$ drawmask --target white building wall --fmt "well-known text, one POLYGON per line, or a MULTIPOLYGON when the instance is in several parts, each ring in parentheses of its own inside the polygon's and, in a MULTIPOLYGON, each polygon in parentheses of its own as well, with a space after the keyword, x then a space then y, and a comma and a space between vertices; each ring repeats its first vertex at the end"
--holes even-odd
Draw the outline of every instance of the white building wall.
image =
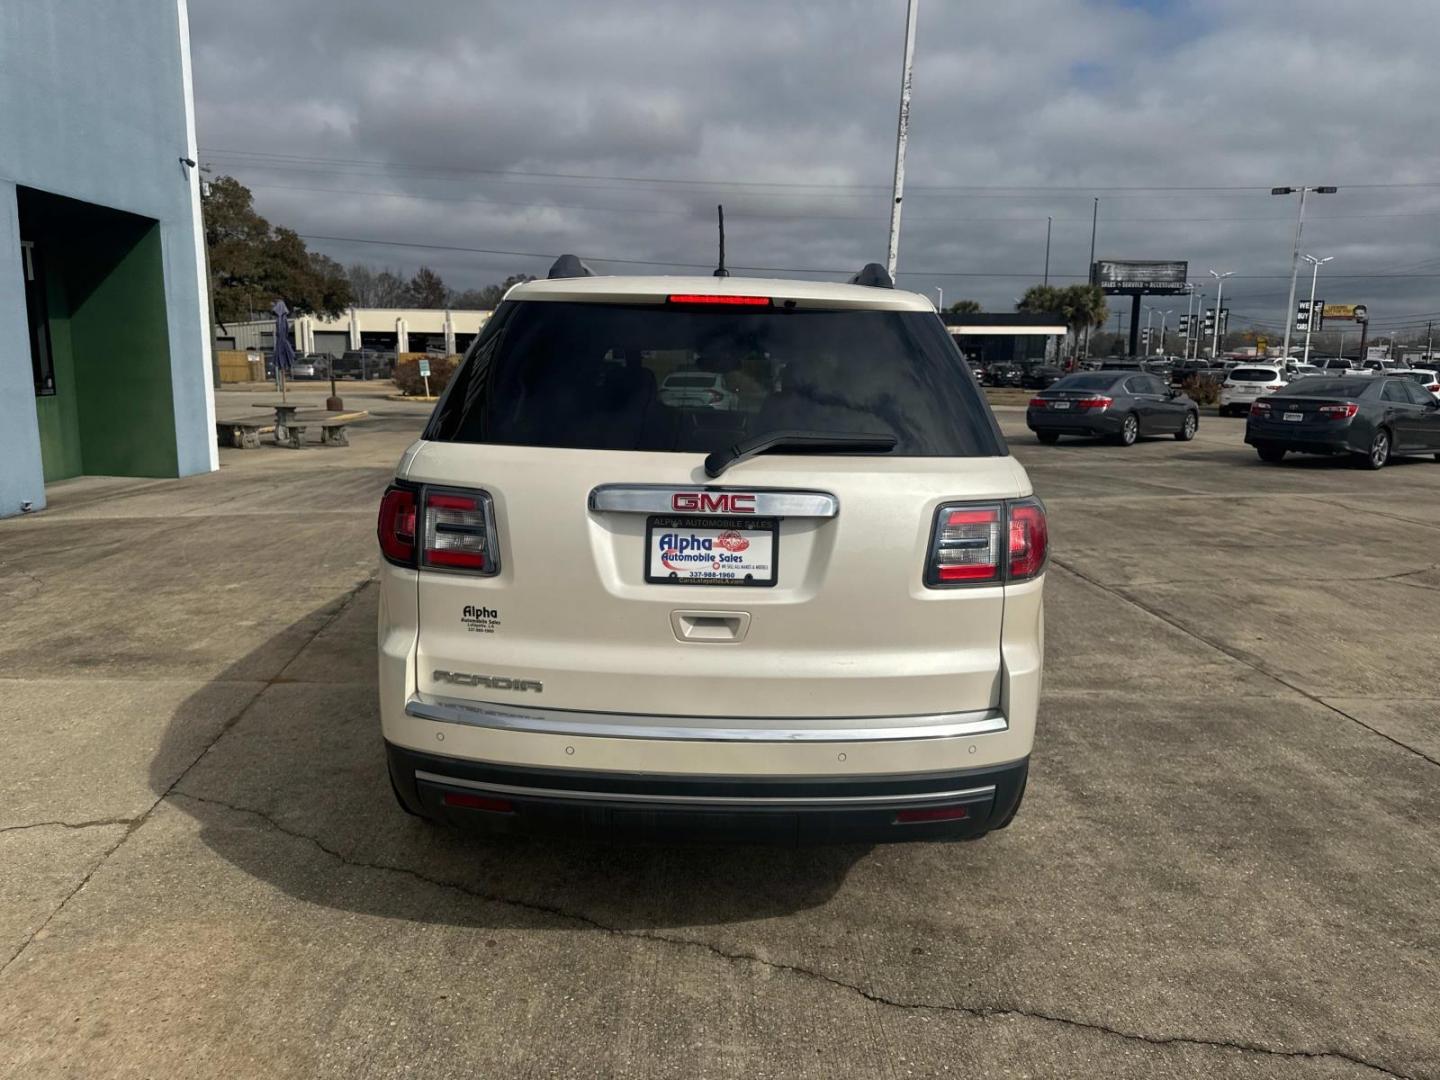
POLYGON ((198 171, 180 163, 196 156, 186 0, 5 0, 0 3, 0 399, 0 515, 13 509, 14 490, 42 497, 30 472, 34 403, 22 282, 18 268, 15 184, 155 219, 160 225, 179 469, 181 476, 217 468, 206 283, 201 236, 198 171), (19 415, 29 409, 29 424, 19 415))

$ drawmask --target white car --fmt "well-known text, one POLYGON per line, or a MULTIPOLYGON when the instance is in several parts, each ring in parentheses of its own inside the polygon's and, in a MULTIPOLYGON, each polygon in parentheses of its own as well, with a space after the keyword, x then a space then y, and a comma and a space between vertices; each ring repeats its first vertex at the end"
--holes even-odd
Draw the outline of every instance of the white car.
POLYGON ((1268 365, 1239 365, 1229 370, 1221 387, 1219 403, 1219 415, 1247 415, 1253 402, 1262 396, 1284 387, 1289 380, 1281 367, 1268 365))
POLYGON ((595 277, 568 255, 544 279, 514 286, 469 350, 419 440, 405 451, 380 505, 379 704, 391 778, 401 807, 430 820, 512 830, 691 832, 785 839, 926 839, 980 835, 1010 823, 1025 787, 1041 686, 1046 513, 927 296, 892 289, 882 268, 870 266, 850 284, 715 277, 595 277), (755 388, 731 411, 664 403, 654 374, 698 354, 714 369, 738 368, 755 388))
POLYGON ((731 410, 739 407, 739 394, 727 385, 723 374, 693 369, 674 371, 666 375, 660 385, 658 396, 661 404, 665 406, 731 410))
POLYGON ((1431 369, 1411 368, 1413 369, 1402 368, 1389 371, 1389 375, 1408 378, 1418 383, 1436 398, 1440 400, 1440 372, 1431 369))
POLYGON ((1397 366, 1394 361, 1387 359, 1366 359, 1357 364, 1358 372, 1366 375, 1393 374, 1397 366))

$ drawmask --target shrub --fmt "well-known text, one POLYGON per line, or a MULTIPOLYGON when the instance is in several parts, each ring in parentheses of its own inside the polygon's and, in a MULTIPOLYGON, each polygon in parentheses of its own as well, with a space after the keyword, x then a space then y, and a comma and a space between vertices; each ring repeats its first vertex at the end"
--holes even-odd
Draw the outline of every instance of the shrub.
POLYGON ((398 356, 392 382, 407 396, 423 396, 425 392, 425 379, 419 374, 419 359, 428 358, 430 366, 429 387, 431 395, 437 396, 444 390, 460 361, 459 355, 425 357, 421 354, 406 353, 398 356))
POLYGON ((1207 377, 1193 376, 1184 381, 1181 387, 1182 391, 1198 404, 1205 405, 1212 405, 1218 402, 1220 394, 1220 384, 1215 380, 1207 377))

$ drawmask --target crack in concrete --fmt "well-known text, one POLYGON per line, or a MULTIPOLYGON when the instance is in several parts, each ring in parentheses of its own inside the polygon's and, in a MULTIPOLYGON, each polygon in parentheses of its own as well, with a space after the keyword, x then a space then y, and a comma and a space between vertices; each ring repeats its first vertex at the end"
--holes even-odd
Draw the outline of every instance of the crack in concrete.
POLYGON ((1164 611, 1122 592, 1119 587, 1110 587, 1076 568, 1052 556, 1051 563, 1104 592, 1149 614, 1186 635, 1210 647, 1228 658, 1245 666, 1329 711, 1382 738, 1410 754, 1432 765, 1440 767, 1440 760, 1339 708, 1270 670, 1258 661, 1208 636, 1185 625, 1164 611))
POLYGON ((113 845, 108 848, 47 916, 0 966, 0 977, 4 976, 75 896, 79 894, 103 865, 149 818, 160 804, 193 769, 239 722, 267 690, 279 682, 281 673, 315 640, 344 613, 362 591, 379 579, 372 574, 343 594, 334 610, 313 633, 304 639, 268 680, 229 718, 223 723, 215 736, 155 799, 141 815, 125 822, 126 829, 113 845))
POLYGON ((136 819, 132 818, 111 818, 74 822, 52 820, 4 827, 0 827, 0 834, 22 831, 33 829, 58 827, 75 830, 81 830, 96 827, 133 824, 136 819))
MULTIPOLYGON (((1285 579, 1287 583, 1335 584, 1370 583, 1394 581, 1403 584, 1432 589, 1437 587, 1428 584, 1408 582, 1404 579, 1440 569, 1440 563, 1433 563, 1424 567, 1390 574, 1368 577, 1341 576, 1337 577, 1308 577, 1290 576, 1285 579)), ((1210 584, 1214 580, 1213 576, 1199 578, 1117 582, 1113 588, 1126 588, 1205 584, 1210 584)), ((1066 569, 1076 573, 1070 564, 1061 564, 1066 569)))
POLYGON ((749 963, 784 974, 819 982, 854 994, 874 1004, 902 1010, 950 1013, 982 1020, 1014 1017, 1044 1022, 1159 1047, 1187 1046, 1302 1060, 1336 1060, 1359 1066, 1396 1080, 1422 1080, 1342 1050, 1291 1050, 1248 1041, 1180 1035, 1153 1035, 1125 1030, 1105 1024, 1017 1006, 967 1006, 948 1001, 906 1000, 879 993, 860 984, 796 964, 764 958, 753 953, 725 949, 710 942, 649 931, 623 929, 559 906, 514 898, 477 889, 462 882, 434 877, 405 866, 353 858, 314 836, 288 827, 263 811, 173 788, 166 795, 218 807, 258 820, 277 833, 308 844, 346 867, 396 874, 433 887, 453 891, 478 900, 578 924, 609 935, 704 952, 731 963, 749 963))

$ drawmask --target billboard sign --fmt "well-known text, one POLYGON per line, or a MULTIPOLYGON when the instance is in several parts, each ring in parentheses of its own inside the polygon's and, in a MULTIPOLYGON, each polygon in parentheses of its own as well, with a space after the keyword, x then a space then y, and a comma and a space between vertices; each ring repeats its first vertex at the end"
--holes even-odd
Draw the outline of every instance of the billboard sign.
POLYGON ((1320 313, 1322 318, 1336 319, 1359 322, 1368 322, 1368 313, 1366 305, 1352 304, 1323 304, 1320 313))
POLYGON ((1092 264, 1091 283, 1100 287, 1105 294, 1154 295, 1168 295, 1188 293, 1188 261, 1098 260, 1092 264))
POLYGON ((1295 331, 1300 333, 1320 331, 1323 325, 1323 312, 1326 308, 1323 300, 1312 301, 1302 300, 1298 302, 1295 320, 1295 331))

